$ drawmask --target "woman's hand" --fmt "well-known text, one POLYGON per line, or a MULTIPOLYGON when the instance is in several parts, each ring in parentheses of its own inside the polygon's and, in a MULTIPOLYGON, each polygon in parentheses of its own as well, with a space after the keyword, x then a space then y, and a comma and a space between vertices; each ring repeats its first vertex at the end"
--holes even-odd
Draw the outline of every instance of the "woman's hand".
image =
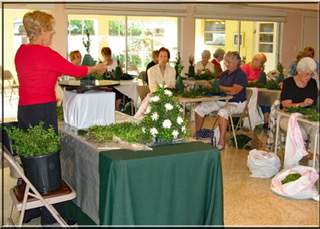
POLYGON ((105 62, 101 63, 100 63, 94 66, 89 66, 88 69, 88 74, 94 73, 103 74, 107 69, 107 63, 105 62))
POLYGON ((312 99, 308 98, 306 98, 303 103, 304 103, 304 106, 311 106, 312 105, 314 101, 312 99))

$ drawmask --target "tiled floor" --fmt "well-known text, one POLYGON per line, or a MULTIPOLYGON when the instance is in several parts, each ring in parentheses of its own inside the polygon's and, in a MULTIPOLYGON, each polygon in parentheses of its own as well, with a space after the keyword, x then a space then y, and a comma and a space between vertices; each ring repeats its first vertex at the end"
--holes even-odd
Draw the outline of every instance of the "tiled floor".
MULTIPOLYGON (((224 201, 224 222, 226 226, 243 225, 274 225, 315 226, 319 225, 319 202, 312 200, 298 200, 288 199, 278 196, 271 191, 270 186, 271 179, 265 179, 251 178, 246 164, 247 162, 248 151, 244 150, 237 150, 233 147, 227 146, 225 150, 221 152, 222 165, 223 171, 224 201)), ((4 209, 5 220, 9 214, 10 199, 8 192, 10 187, 16 182, 10 178, 8 168, 4 168, 4 194, 5 198, 4 205, 4 209)), ((29 224, 39 225, 40 221, 39 218, 30 222, 29 224)), ((265 141, 265 135, 260 133, 259 137, 262 142, 265 141)))

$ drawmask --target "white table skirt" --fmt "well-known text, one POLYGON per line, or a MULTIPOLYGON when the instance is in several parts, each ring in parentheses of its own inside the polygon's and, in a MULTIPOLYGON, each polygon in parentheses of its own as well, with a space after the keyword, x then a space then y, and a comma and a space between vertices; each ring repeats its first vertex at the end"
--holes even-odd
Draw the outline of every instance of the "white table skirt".
POLYGON ((89 91, 82 93, 77 93, 69 91, 65 91, 64 96, 63 108, 64 112, 64 121, 70 125, 78 129, 86 129, 94 125, 105 125, 110 124, 115 122, 115 92, 89 91))

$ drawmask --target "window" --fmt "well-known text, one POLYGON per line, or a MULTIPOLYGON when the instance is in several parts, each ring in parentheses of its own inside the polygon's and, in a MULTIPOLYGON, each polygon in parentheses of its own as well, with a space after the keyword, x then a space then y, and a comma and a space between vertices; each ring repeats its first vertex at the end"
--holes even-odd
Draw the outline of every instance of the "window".
POLYGON ((221 45, 221 46, 225 45, 225 25, 224 21, 205 21, 205 25, 204 38, 205 43, 208 44, 217 45, 221 45))
MULTIPOLYGON (((177 40, 178 42, 177 28, 178 20, 174 17, 151 17, 143 16, 139 17, 131 16, 116 16, 94 15, 68 15, 69 24, 68 51, 79 50, 83 55, 87 52, 83 44, 83 38, 86 39, 84 31, 85 27, 90 28, 90 53, 95 60, 102 59, 100 52, 103 47, 107 46, 111 48, 114 60, 119 59, 122 65, 126 68, 125 70, 130 73, 132 69, 138 69, 138 71, 144 71, 148 63, 152 60, 151 55, 152 51, 163 46, 169 49, 171 54, 170 60, 174 60, 177 53, 177 40)), ((137 74, 136 70, 131 72, 133 74, 137 74)))
MULTIPOLYGON (((206 49, 210 51, 213 58, 213 54, 217 48, 222 48, 226 51, 239 51, 241 57, 244 62, 250 62, 255 54, 262 51, 267 57, 267 61, 265 64, 265 71, 275 70, 278 62, 277 51, 279 46, 276 42, 277 40, 279 23, 273 22, 244 21, 234 20, 196 19, 195 24, 195 62, 200 61, 201 59, 201 52, 206 49)), ((223 69, 225 67, 221 64, 223 69)))

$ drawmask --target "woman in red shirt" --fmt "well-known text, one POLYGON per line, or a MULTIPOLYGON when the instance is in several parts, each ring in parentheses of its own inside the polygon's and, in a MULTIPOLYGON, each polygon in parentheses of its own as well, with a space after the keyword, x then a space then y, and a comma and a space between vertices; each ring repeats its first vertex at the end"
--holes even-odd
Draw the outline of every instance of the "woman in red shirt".
POLYGON ((58 131, 57 123, 56 104, 55 85, 58 78, 63 74, 78 77, 84 77, 95 72, 103 72, 107 69, 107 65, 103 63, 93 66, 78 66, 71 63, 50 47, 54 33, 54 20, 53 16, 47 13, 39 11, 33 11, 25 14, 23 18, 23 23, 29 39, 29 44, 22 44, 17 51, 15 58, 15 64, 19 82, 19 94, 18 121, 20 128, 27 128, 37 124, 42 120, 46 128, 52 125, 58 131))
POLYGON ((263 70, 263 66, 264 64, 267 60, 266 56, 262 53, 259 53, 255 55, 254 56, 252 60, 252 61, 241 66, 242 71, 245 72, 248 81, 255 81, 259 79, 260 75, 260 74, 263 70))
MULTIPOLYGON (((85 66, 78 66, 73 64, 68 61, 57 52, 51 49, 50 47, 54 33, 54 20, 53 16, 47 13, 39 11, 33 11, 25 14, 23 18, 23 24, 29 38, 29 44, 24 44, 19 47, 15 57, 15 64, 19 82, 18 124, 20 128, 25 129, 37 124, 41 121, 45 122, 43 127, 47 128, 51 125, 58 133, 58 128, 56 108, 56 102, 55 87, 58 77, 63 74, 78 77, 84 77, 95 72, 102 73, 107 69, 107 65, 103 63, 91 67, 85 66)), ((41 224, 51 224, 55 222, 54 218, 50 214, 44 207, 40 208, 27 210, 23 222, 27 222, 33 218, 38 217, 41 213, 41 224)), ((59 212, 63 212, 63 203, 54 205, 59 212)))

